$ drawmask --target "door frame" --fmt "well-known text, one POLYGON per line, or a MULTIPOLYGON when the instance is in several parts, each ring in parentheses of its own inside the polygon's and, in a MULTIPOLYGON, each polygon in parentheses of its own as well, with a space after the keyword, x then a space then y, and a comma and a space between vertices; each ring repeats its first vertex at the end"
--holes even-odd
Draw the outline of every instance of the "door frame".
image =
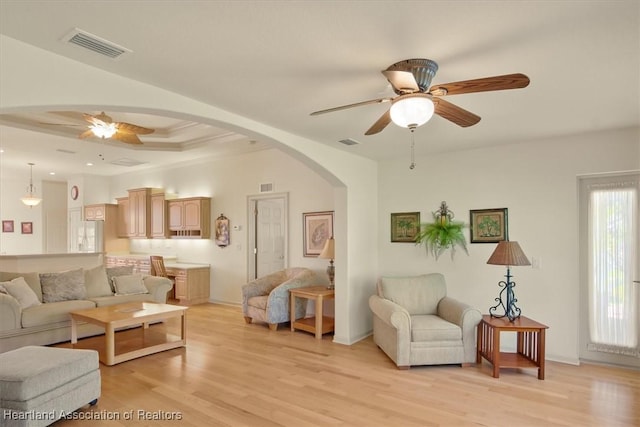
POLYGON ((284 267, 288 267, 289 216, 289 195, 287 191, 280 193, 273 193, 253 195, 247 196, 247 281, 251 281, 255 279, 256 269, 257 264, 256 261, 256 242, 257 230, 254 212, 255 208, 257 202, 263 200, 283 200, 284 204, 284 246, 283 250, 284 254, 284 267))
MULTIPOLYGON (((640 171, 625 172, 578 176, 578 187, 579 253, 579 339, 578 357, 581 362, 591 362, 622 366, 630 368, 640 368, 640 358, 620 354, 591 352, 587 351, 587 345, 589 341, 589 335, 588 278, 588 239, 587 235, 588 203, 588 194, 586 187, 589 183, 609 181, 626 178, 640 180, 640 171)), ((640 205, 640 193, 637 201, 640 205)), ((640 294, 636 298, 640 300, 640 294)), ((640 301, 636 302, 640 305, 640 301)))

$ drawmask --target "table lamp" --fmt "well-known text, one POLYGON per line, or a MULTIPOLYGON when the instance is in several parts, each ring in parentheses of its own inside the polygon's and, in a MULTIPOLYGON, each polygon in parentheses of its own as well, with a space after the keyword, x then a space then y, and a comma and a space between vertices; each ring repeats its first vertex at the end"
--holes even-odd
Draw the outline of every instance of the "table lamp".
POLYGON ((488 260, 486 264, 499 265, 507 265, 506 281, 500 281, 499 286, 504 288, 499 292, 499 297, 494 300, 499 303, 489 309, 490 316, 498 318, 507 317, 511 322, 520 317, 521 311, 516 305, 517 300, 514 293, 515 282, 511 281, 512 277, 510 271, 510 266, 523 266, 531 264, 517 242, 505 240, 500 242, 488 260), (501 307, 505 314, 495 314, 494 312, 501 307), (503 295, 506 291, 506 301, 503 300, 503 295))
POLYGON ((329 277, 330 285, 326 288, 330 289, 334 289, 334 285, 335 269, 333 264, 335 255, 335 242, 333 237, 326 240, 324 247, 322 251, 318 257, 324 259, 330 259, 330 264, 327 268, 327 273, 329 277))

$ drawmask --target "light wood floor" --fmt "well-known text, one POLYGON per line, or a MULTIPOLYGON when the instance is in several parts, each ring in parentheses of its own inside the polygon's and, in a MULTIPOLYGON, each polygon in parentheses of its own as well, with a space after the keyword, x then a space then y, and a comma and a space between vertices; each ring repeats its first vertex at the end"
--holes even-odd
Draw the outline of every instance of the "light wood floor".
MULTIPOLYGON (((287 326, 271 332, 265 324, 245 324, 240 308, 213 304, 192 306, 188 311, 187 347, 163 352, 109 367, 101 365, 102 395, 96 407, 82 407, 81 417, 121 418, 109 421, 63 420, 55 423, 55 427, 86 426, 289 426, 294 427, 317 426, 417 427, 440 426, 608 426, 640 426, 640 372, 596 365, 576 366, 547 362, 546 380, 538 381, 535 369, 519 370, 502 369, 499 380, 491 377, 491 366, 486 363, 466 368, 455 366, 416 367, 406 371, 399 370, 369 338, 350 346, 334 344, 329 334, 320 341, 304 331, 290 332, 287 326), (173 416, 181 420, 150 420, 154 417, 169 418, 173 416), (131 414, 133 420, 124 420, 131 414)), ((93 337, 80 342, 98 345, 103 337, 93 337)), ((151 325, 159 331, 178 325, 151 325)), ((139 329, 120 333, 129 334, 134 341, 139 329)))

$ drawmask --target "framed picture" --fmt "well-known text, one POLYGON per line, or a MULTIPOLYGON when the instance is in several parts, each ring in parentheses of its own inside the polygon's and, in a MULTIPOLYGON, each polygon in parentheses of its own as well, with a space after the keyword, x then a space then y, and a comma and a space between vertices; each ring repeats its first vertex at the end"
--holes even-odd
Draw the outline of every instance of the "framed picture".
POLYGON ((324 247, 325 241, 329 238, 333 236, 333 223, 334 211, 326 211, 324 212, 317 212, 303 213, 303 219, 304 253, 304 257, 316 257, 320 254, 324 247))
POLYGON ((496 243, 504 240, 508 240, 508 208, 500 208, 498 209, 492 209, 470 210, 470 243, 496 243))
POLYGON ((2 223, 2 232, 9 233, 15 232, 14 231, 14 221, 12 220, 3 220, 2 223))
POLYGON ((22 234, 31 234, 33 233, 33 229, 32 222, 21 222, 21 228, 22 234))
POLYGON ((215 243, 220 247, 225 247, 230 244, 229 219, 222 214, 215 220, 215 243))
POLYGON ((391 242, 404 242, 415 243, 415 238, 420 229, 420 212, 407 212, 403 213, 391 213, 391 242))

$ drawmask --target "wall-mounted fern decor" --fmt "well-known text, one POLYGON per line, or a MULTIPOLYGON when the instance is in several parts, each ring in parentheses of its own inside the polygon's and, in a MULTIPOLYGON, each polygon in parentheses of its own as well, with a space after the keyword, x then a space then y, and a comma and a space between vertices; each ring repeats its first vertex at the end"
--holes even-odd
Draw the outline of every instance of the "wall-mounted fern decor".
POLYGON ((461 248, 468 254, 465 237, 463 231, 466 226, 463 222, 457 221, 453 221, 454 213, 448 209, 447 202, 443 201, 439 209, 433 213, 434 223, 422 223, 418 234, 415 239, 416 243, 425 246, 427 254, 431 253, 436 260, 448 249, 451 249, 451 254, 452 260, 457 247, 461 248))

